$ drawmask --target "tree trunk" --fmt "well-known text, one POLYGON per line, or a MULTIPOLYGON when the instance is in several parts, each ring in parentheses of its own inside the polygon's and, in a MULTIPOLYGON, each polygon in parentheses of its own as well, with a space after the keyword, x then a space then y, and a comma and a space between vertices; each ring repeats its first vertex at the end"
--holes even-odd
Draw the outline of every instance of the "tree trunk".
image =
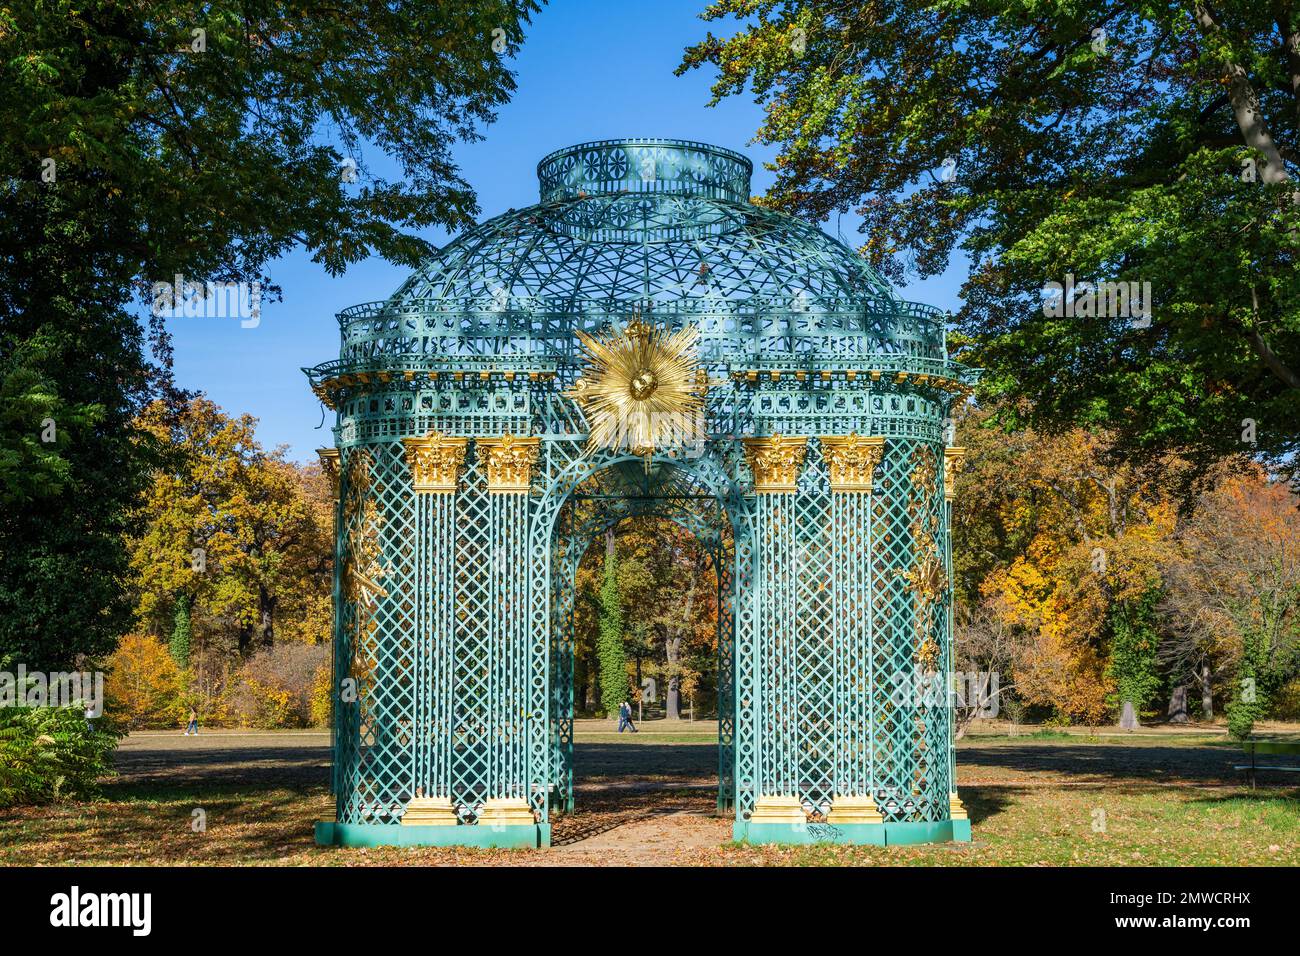
POLYGON ((274 616, 278 599, 265 590, 259 588, 259 619, 257 627, 257 643, 259 648, 270 648, 274 643, 274 616))
POLYGON ((1211 671, 1209 665, 1202 665, 1201 679, 1202 699, 1202 720, 1211 721, 1214 715, 1213 708, 1213 695, 1211 671))
POLYGON ((1135 707, 1132 701, 1126 701, 1123 702, 1121 715, 1119 725, 1121 729, 1128 730, 1136 730, 1139 726, 1135 707))
MULTIPOLYGON (((1277 183, 1290 181, 1279 150, 1262 113, 1258 97, 1245 68, 1235 61, 1225 58, 1221 65, 1224 81, 1227 86, 1232 112, 1246 144, 1264 157, 1264 165, 1259 178, 1266 183, 1277 183)), ((1201 30, 1213 43, 1221 39, 1222 29, 1207 6, 1198 3, 1195 8, 1195 18, 1201 30)))
POLYGON ((1187 697, 1187 685, 1177 685, 1172 691, 1167 713, 1169 721, 1175 723, 1184 723, 1188 722, 1187 697))
POLYGON ((574 676, 573 699, 575 709, 586 709, 588 699, 589 669, 587 662, 579 657, 575 657, 574 664, 574 676))
POLYGON ((666 659, 668 670, 668 676, 666 692, 666 720, 680 720, 680 674, 677 669, 680 656, 680 651, 682 638, 680 632, 671 632, 666 641, 666 659))
POLYGON ((693 605, 695 594, 695 586, 693 581, 687 592, 684 610, 684 622, 683 627, 669 632, 666 641, 666 660, 668 675, 666 698, 666 718, 670 720, 680 720, 680 688, 681 684, 680 655, 684 629, 691 627, 693 616, 693 605))

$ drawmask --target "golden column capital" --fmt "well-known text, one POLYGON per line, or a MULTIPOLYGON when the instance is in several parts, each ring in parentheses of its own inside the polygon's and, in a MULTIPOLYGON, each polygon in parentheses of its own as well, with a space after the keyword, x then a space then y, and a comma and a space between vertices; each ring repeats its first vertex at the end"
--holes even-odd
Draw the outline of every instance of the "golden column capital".
POLYGON ((945 501, 952 502, 955 498, 955 481, 956 467, 966 455, 967 451, 966 447, 950 446, 944 448, 944 493, 945 501))
POLYGON ((456 492, 460 476, 464 466, 465 452, 468 439, 445 435, 433 429, 421 437, 409 437, 403 439, 408 465, 411 471, 413 488, 416 492, 437 493, 447 494, 456 492))
POLYGON ((323 474, 328 478, 333 496, 337 497, 339 490, 339 477, 340 453, 337 448, 317 448, 317 452, 323 474))
POLYGON ((540 444, 540 439, 536 437, 519 437, 508 433, 498 438, 480 438, 475 441, 483 456, 487 475, 488 491, 492 493, 528 493, 531 486, 532 472, 540 444))
POLYGON ((743 439, 745 453, 754 478, 755 493, 795 492, 797 488, 798 475, 806 453, 807 436, 783 436, 778 433, 770 437, 743 439))
POLYGON ((820 440, 828 469, 831 491, 872 493, 874 471, 883 458, 885 438, 880 436, 859 436, 855 432, 848 435, 821 436, 820 440))

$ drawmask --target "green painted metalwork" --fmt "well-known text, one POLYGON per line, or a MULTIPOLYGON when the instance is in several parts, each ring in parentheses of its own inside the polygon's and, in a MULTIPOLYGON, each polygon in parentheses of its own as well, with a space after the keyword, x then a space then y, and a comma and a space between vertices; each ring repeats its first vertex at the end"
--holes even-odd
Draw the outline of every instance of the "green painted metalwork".
POLYGON ((954 780, 951 713, 945 694, 918 693, 925 670, 951 668, 950 513, 944 501, 944 422, 976 375, 947 358, 942 314, 900 299, 860 256, 814 226, 748 202, 751 165, 742 155, 702 144, 661 139, 589 143, 551 154, 538 165, 542 201, 475 226, 432 257, 387 300, 343 310, 339 359, 306 371, 316 392, 336 410, 339 493, 335 632, 335 823, 320 831, 326 841, 485 844, 479 817, 491 799, 527 800, 545 844, 552 812, 573 810, 573 578, 588 541, 639 513, 668 518, 691 530, 713 557, 721 588, 719 809, 733 810, 740 839, 786 839, 780 824, 749 822, 759 797, 796 796, 810 822, 792 836, 868 842, 969 837, 969 822, 949 816, 954 780), (586 449, 589 428, 582 409, 564 393, 583 371, 575 331, 598 332, 633 317, 664 328, 698 327, 698 359, 709 380, 701 442, 642 455, 586 449), (742 439, 779 434, 809 437, 796 491, 757 493, 742 439), (432 432, 469 439, 455 493, 417 492, 403 442, 432 432), (885 440, 871 492, 832 489, 823 437, 855 434, 885 440), (481 441, 509 434, 540 439, 527 493, 491 493, 481 441), (885 822, 818 829, 842 795, 873 796, 885 822), (400 819, 414 796, 450 800, 460 825, 402 828, 400 819), (932 600, 921 586, 931 549, 946 575, 932 600))

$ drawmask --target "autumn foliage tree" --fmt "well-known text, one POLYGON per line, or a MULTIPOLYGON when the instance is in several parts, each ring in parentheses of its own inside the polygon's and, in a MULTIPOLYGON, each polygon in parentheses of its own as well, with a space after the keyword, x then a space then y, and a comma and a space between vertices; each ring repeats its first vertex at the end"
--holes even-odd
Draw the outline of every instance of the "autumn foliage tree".
POLYGON ((184 708, 186 687, 183 672, 162 642, 147 634, 135 633, 125 636, 109 660, 104 689, 108 712, 130 728, 153 726, 173 726, 182 720, 186 712, 184 708))
POLYGON ((256 440, 252 416, 230 417, 201 395, 187 403, 178 416, 157 402, 142 416, 141 427, 168 441, 174 450, 167 468, 156 472, 145 502, 145 531, 131 543, 138 617, 153 633, 163 633, 179 604, 190 608, 190 620, 227 621, 241 657, 275 642, 278 621, 286 621, 290 637, 313 643, 325 639, 328 617, 331 519, 328 501, 315 469, 302 469, 286 459, 282 449, 267 453, 256 440))
POLYGON ((174 411, 160 402, 149 406, 138 422, 139 430, 170 450, 163 465, 154 471, 139 516, 142 531, 128 540, 132 574, 129 580, 139 628, 145 638, 167 646, 184 692, 207 719, 266 725, 300 725, 311 719, 310 692, 326 659, 323 650, 295 651, 294 646, 322 644, 331 632, 332 489, 317 465, 298 466, 280 449, 267 452, 257 440, 252 416, 229 416, 201 395, 174 411))
POLYGON ((1050 435, 1027 429, 1009 434, 991 425, 988 412, 973 412, 965 422, 961 438, 970 448, 968 469, 958 478, 954 525, 959 597, 976 603, 990 600, 1007 622, 1031 634, 1015 666, 1015 683, 1020 696, 1072 719, 1098 722, 1128 702, 1136 712, 1149 706, 1159 685, 1155 677, 1156 638, 1145 612, 1161 586, 1161 570, 1176 523, 1176 506, 1166 492, 1166 481, 1181 466, 1175 460, 1147 472, 1114 461, 1106 433, 1077 429, 1050 435))
POLYGON ((1167 565, 1168 597, 1163 608, 1169 626, 1163 655, 1178 684, 1200 683, 1205 711, 1211 708, 1213 683, 1230 676, 1228 712, 1230 729, 1238 736, 1248 736, 1255 721, 1268 714, 1270 701, 1285 681, 1300 673, 1300 499, 1282 481, 1274 480, 1258 466, 1234 471, 1223 469, 1216 484, 1201 495, 1194 515, 1178 535, 1178 548, 1167 565))
MULTIPOLYGON (((669 520, 645 517, 628 520, 613 530, 615 582, 622 621, 622 659, 611 665, 623 669, 617 678, 624 693, 630 681, 638 694, 654 686, 656 698, 641 697, 644 703, 662 703, 665 717, 680 718, 683 699, 713 689, 716 666, 717 579, 709 557, 690 533, 669 520)), ((606 548, 591 547, 579 568, 575 623, 578 681, 596 671, 602 610, 609 580, 605 575, 606 548)))

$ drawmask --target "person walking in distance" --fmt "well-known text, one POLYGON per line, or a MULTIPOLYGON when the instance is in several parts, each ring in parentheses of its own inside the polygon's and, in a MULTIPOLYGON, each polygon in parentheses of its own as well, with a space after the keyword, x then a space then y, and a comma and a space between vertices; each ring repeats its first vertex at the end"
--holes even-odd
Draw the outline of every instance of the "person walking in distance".
POLYGON ((619 707, 619 719, 618 732, 622 733, 626 726, 633 734, 638 732, 632 720, 632 713, 630 703, 625 700, 619 707))

